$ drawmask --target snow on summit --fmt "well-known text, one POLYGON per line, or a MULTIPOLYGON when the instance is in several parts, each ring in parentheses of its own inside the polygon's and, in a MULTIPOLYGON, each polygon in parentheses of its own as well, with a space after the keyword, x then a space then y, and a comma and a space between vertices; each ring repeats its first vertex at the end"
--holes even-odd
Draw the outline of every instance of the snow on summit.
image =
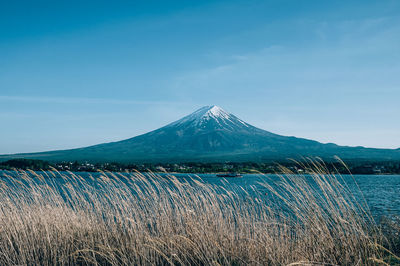
POLYGON ((201 108, 189 115, 169 125, 174 126, 178 125, 189 124, 193 126, 203 126, 207 123, 213 122, 220 127, 225 127, 232 128, 235 124, 235 126, 248 127, 248 124, 243 121, 235 116, 227 112, 220 107, 215 105, 211 106, 205 106, 201 108))
POLYGON ((229 113, 228 113, 221 108, 217 106, 213 106, 206 112, 207 113, 203 116, 213 118, 217 118, 219 117, 225 119, 229 119, 229 113))
POLYGON ((221 108, 217 106, 213 105, 215 106, 207 106, 203 107, 186 117, 183 119, 187 118, 192 120, 193 119, 198 120, 215 118, 214 119, 222 118, 223 119, 229 119, 230 115, 230 114, 225 111, 221 108))

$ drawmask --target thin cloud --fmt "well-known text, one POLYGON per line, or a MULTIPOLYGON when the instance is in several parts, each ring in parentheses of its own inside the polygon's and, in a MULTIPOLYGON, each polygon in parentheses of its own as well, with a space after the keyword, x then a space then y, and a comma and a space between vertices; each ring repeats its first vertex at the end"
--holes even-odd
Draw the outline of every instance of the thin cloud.
POLYGON ((67 104, 104 104, 127 105, 191 105, 192 103, 185 102, 167 101, 157 101, 135 100, 128 100, 105 98, 95 98, 73 97, 48 97, 26 96, 16 96, 0 95, 0 101, 26 102, 39 103, 44 103, 67 104))

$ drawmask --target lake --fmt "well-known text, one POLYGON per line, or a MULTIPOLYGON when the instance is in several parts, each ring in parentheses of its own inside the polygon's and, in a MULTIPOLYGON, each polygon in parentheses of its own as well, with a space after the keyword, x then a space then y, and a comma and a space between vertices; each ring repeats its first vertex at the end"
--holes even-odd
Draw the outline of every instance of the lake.
MULTIPOLYGON (((375 219, 379 221, 382 216, 400 216, 400 175, 358 175, 352 176, 343 174, 343 178, 358 200, 362 201, 365 199, 375 219)), ((271 184, 280 180, 280 176, 269 174, 270 175, 247 174, 240 178, 219 178, 212 174, 172 174, 182 180, 191 180, 191 178, 201 178, 204 183, 213 184, 222 186, 228 190, 239 191, 242 189, 250 192, 256 190, 262 193, 268 190, 259 183, 266 183, 271 184)), ((102 173, 88 173, 80 172, 75 174, 85 177, 91 176, 95 178, 100 176, 102 173)), ((4 180, 6 175, 14 176, 17 172, 9 171, 0 171, 0 177, 4 180)), ((170 174, 159 174, 162 176, 167 176, 170 174)), ((60 177, 59 182, 64 182, 60 177)), ((63 174, 69 175, 64 172, 63 174)), ((125 172, 123 175, 127 175, 125 172)))
MULTIPOLYGON (((364 198, 368 205, 373 216, 378 220, 383 216, 400 216, 400 175, 356 175, 352 176, 348 175, 343 175, 344 179, 354 194, 361 200, 364 198), (355 183, 353 180, 354 177, 355 183)), ((280 178, 275 175, 259 175, 247 174, 240 178, 229 178, 223 179, 227 182, 234 185, 240 186, 248 190, 250 186, 254 186, 261 190, 267 190, 258 183, 269 182, 280 178)), ((222 184, 222 179, 210 174, 197 174, 205 183, 222 184)), ((176 176, 182 178, 195 175, 181 174, 173 174, 176 176)))

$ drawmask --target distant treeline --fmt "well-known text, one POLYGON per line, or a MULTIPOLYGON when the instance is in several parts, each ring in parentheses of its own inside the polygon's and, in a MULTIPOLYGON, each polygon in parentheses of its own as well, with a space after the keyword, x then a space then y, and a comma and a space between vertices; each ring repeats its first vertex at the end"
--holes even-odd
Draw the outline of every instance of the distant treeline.
POLYGON ((20 169, 24 170, 28 169, 35 170, 49 170, 51 165, 49 162, 44 161, 40 160, 28 159, 12 159, 4 162, 0 162, 0 169, 6 170, 15 169, 20 169))
MULTIPOLYGON (((0 163, 0 169, 7 170, 17 169, 46 170, 55 169, 59 171, 88 172, 102 171, 121 172, 127 171, 152 172, 200 173, 236 172, 245 173, 279 173, 282 171, 281 166, 285 167, 294 172, 301 173, 307 172, 307 161, 303 165, 293 161, 288 161, 276 163, 272 162, 259 163, 255 162, 236 162, 214 163, 202 163, 198 162, 188 163, 152 163, 134 164, 120 163, 116 162, 112 163, 70 162, 65 162, 51 163, 43 160, 23 159, 14 159, 0 163)), ((381 162, 373 161, 346 161, 346 166, 339 162, 334 162, 326 163, 326 167, 331 171, 346 174, 350 173, 355 174, 400 174, 400 161, 385 161, 381 162)))

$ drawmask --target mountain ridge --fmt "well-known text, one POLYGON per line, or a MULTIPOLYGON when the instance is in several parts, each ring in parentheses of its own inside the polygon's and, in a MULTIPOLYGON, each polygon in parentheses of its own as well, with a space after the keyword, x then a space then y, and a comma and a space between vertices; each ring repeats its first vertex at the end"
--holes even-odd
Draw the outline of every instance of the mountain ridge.
POLYGON ((224 161, 248 161, 281 160, 289 158, 296 159, 304 157, 320 157, 327 160, 332 159, 336 156, 346 159, 400 160, 400 149, 382 149, 342 146, 332 143, 325 144, 312 140, 290 136, 283 136, 255 127, 217 106, 213 105, 203 107, 188 115, 163 127, 135 137, 119 141, 100 144, 82 148, 35 153, 31 153, 8 155, 1 155, 0 160, 15 158, 41 159, 52 161, 110 161, 133 162, 172 162, 195 161, 219 162, 224 161))

